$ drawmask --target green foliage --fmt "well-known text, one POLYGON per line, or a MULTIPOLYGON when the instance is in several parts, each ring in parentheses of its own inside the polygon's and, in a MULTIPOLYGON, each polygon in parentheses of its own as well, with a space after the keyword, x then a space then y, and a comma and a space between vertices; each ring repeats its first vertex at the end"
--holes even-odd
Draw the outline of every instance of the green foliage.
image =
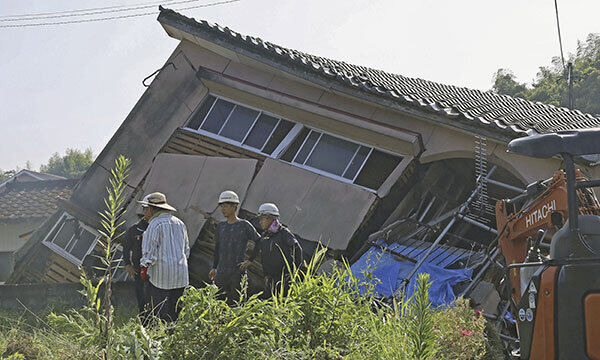
POLYGON ((460 298, 455 302, 454 306, 435 314, 434 319, 437 331, 436 342, 439 348, 438 358, 451 360, 461 358, 466 359, 477 360, 481 359, 485 353, 486 347, 481 346, 481 344, 487 344, 484 332, 486 321, 482 316, 477 316, 470 307, 467 300, 460 298))
MULTIPOLYGON (((554 57, 550 66, 542 66, 531 86, 518 82, 510 70, 499 69, 494 76, 493 92, 520 97, 533 101, 538 101, 557 106, 568 107, 569 103, 567 77, 560 58, 554 57)), ((575 102, 575 108, 587 113, 600 114, 600 103, 598 99, 600 95, 600 34, 589 34, 585 42, 579 42, 575 53, 570 55, 569 61, 573 62, 574 80, 573 91, 575 102)))
POLYGON ((89 148, 83 151, 76 149, 68 148, 64 156, 60 156, 59 153, 54 153, 45 165, 41 165, 40 170, 42 172, 61 176, 69 178, 77 177, 83 175, 91 165, 93 162, 93 155, 91 149, 89 148))
POLYGON ((93 349, 82 347, 65 339, 61 334, 51 330, 42 330, 31 328, 27 331, 20 329, 16 326, 8 330, 0 330, 0 359, 5 360, 36 360, 41 359, 48 360, 97 359, 93 349))
MULTIPOLYGON (((106 278, 106 287, 104 295, 104 305, 105 309, 104 314, 106 322, 106 332, 113 325, 111 299, 112 293, 111 289, 113 269, 115 265, 114 254, 117 248, 116 240, 124 234, 123 230, 119 230, 123 227, 125 221, 120 219, 125 212, 124 205, 125 202, 124 191, 126 187, 126 182, 131 164, 131 160, 121 155, 115 159, 115 165, 111 172, 111 177, 109 181, 109 186, 106 188, 107 196, 104 200, 106 209, 100 212, 102 229, 97 230, 102 236, 101 245, 103 249, 103 255, 101 258, 106 278)), ((99 301, 96 310, 99 311, 99 301)))
MULTIPOLYGON (((26 359, 68 359, 53 352, 55 346, 75 359, 99 358, 99 354, 108 359, 269 359, 319 360, 340 359, 364 360, 368 359, 429 360, 435 359, 474 360, 481 359, 487 345, 484 333, 485 320, 474 313, 465 300, 459 299, 453 307, 433 309, 428 300, 429 283, 427 275, 420 275, 414 296, 404 301, 398 299, 389 305, 378 300, 373 296, 371 287, 365 287, 353 276, 347 263, 343 262, 329 274, 317 272, 325 251, 320 249, 304 270, 292 272, 290 288, 284 288, 264 299, 242 293, 236 303, 231 306, 217 296, 218 290, 213 284, 199 289, 188 287, 181 300, 183 309, 176 324, 166 324, 157 321, 147 328, 135 316, 123 324, 111 328, 110 340, 107 344, 97 325, 96 316, 105 316, 97 311, 97 301, 88 300, 88 305, 83 309, 52 317, 49 326, 43 331, 36 330, 18 338, 22 346, 12 345, 9 351, 0 339, 0 356, 7 357, 17 353, 24 354, 26 359), (47 341, 52 337, 56 340, 56 344, 47 341)), ((93 298, 98 289, 86 283, 84 292, 93 298)), ((18 339, 0 326, 0 338, 18 339)), ((10 330, 18 334, 20 330, 10 330)))
POLYGON ((435 354, 435 349, 434 319, 434 315, 430 308, 429 297, 429 274, 419 274, 417 285, 417 290, 414 296, 414 303, 409 312, 407 317, 412 325, 408 326, 408 337, 410 353, 414 359, 419 360, 433 359, 435 354))
MULTIPOLYGON (((114 329, 113 308, 111 302, 112 290, 112 276, 115 264, 114 255, 116 248, 115 240, 124 233, 120 230, 125 221, 119 220, 124 213, 124 203, 125 199, 123 195, 126 185, 125 181, 128 177, 131 161, 121 155, 115 159, 115 165, 111 172, 111 176, 107 189, 107 196, 104 200, 106 209, 100 212, 102 229, 98 230, 102 237, 101 245, 104 251, 100 258, 105 276, 96 283, 83 271, 80 280, 84 288, 81 292, 87 300, 87 304, 81 311, 72 311, 66 314, 58 315, 51 313, 49 319, 53 327, 68 335, 81 344, 98 346, 103 349, 103 355, 109 358, 109 354, 115 345, 116 334, 114 329), (100 288, 104 284, 103 310, 101 307, 100 288)), ((129 341, 127 348, 138 353, 142 348, 140 344, 129 341)))
POLYGON ((485 326, 486 346, 485 355, 481 358, 484 360, 496 360, 505 358, 505 348, 503 343, 499 336, 499 332, 494 323, 494 322, 485 321, 485 326))
POLYGON ((303 272, 294 272, 288 291, 281 290, 264 301, 255 296, 241 299, 235 306, 229 307, 224 301, 217 298, 217 288, 211 285, 201 289, 188 288, 182 298, 183 308, 178 321, 164 344, 165 358, 176 359, 226 359, 237 358, 270 359, 413 359, 424 360, 446 358, 439 355, 443 351, 453 351, 452 359, 478 359, 475 355, 484 353, 486 343, 482 329, 464 325, 460 329, 457 324, 481 323, 464 302, 458 302, 456 308, 432 309, 428 300, 429 283, 427 275, 419 276, 418 288, 412 299, 396 302, 392 306, 379 302, 369 291, 360 293, 361 286, 351 272, 347 263, 334 270, 332 274, 317 274, 319 259, 324 255, 321 250, 303 272), (467 349, 461 354, 450 344, 439 340, 439 333, 446 331, 452 331, 446 338, 463 336, 461 330, 472 330, 468 342, 460 342, 461 349, 467 349), (455 317, 452 327, 442 320, 455 317))
POLYGON ((0 169, 0 183, 1 183, 7 180, 16 174, 18 172, 15 170, 9 170, 3 171, 5 170, 0 169))

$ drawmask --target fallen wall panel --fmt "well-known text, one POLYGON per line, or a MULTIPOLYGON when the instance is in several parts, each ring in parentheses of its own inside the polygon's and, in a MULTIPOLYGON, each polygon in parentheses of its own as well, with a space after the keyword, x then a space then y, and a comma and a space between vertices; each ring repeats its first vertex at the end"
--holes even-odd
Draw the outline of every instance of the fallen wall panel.
POLYGON ((224 219, 217 206, 219 194, 225 190, 234 190, 243 200, 256 168, 257 160, 251 159, 238 159, 161 153, 156 158, 142 190, 144 194, 159 191, 165 194, 168 202, 178 210, 176 214, 186 225, 191 246, 193 245, 208 217, 212 217, 219 222, 224 219))
POLYGON ((241 208, 256 214, 259 205, 265 202, 273 202, 279 207, 281 214, 281 220, 295 233, 305 239, 320 242, 334 250, 343 250, 363 221, 373 203, 376 199, 376 195, 372 192, 347 183, 324 176, 315 173, 274 159, 266 159, 263 166, 250 186, 246 197, 241 208))

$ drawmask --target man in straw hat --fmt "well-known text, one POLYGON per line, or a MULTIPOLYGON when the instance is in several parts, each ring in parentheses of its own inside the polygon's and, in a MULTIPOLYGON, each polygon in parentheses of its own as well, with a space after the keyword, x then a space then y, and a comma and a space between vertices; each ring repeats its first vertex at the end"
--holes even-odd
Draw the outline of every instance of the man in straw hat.
POLYGON ((240 288, 241 276, 244 271, 239 267, 245 258, 246 251, 248 240, 252 240, 256 243, 260 236, 255 229, 248 221, 238 218, 237 212, 240 201, 238 195, 232 191, 225 191, 220 194, 218 202, 222 213, 226 220, 218 224, 214 236, 215 246, 213 266, 209 273, 209 278, 214 281, 219 288, 225 295, 229 304, 238 298, 238 291, 240 288))
POLYGON ((149 280, 149 291, 150 305, 155 315, 165 321, 175 321, 178 315, 177 302, 183 293, 185 287, 189 285, 188 266, 188 260, 190 249, 186 226, 181 220, 170 213, 177 210, 167 203, 165 195, 158 192, 150 194, 140 202, 144 208, 144 216, 150 221, 143 235, 142 246, 142 257, 140 261, 141 268, 140 273, 142 277, 149 280))

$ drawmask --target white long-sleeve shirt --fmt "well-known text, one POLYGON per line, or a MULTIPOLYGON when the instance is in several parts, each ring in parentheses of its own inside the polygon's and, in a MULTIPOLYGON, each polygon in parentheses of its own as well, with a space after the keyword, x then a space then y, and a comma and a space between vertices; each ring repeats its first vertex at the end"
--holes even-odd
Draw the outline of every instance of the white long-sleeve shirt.
POLYGON ((190 251, 188 236, 185 224, 178 218, 169 213, 162 213, 152 219, 142 237, 142 257, 139 264, 143 267, 147 267, 147 273, 149 277, 149 281, 158 288, 163 289, 172 289, 181 288, 189 285, 188 264, 188 259, 190 251))

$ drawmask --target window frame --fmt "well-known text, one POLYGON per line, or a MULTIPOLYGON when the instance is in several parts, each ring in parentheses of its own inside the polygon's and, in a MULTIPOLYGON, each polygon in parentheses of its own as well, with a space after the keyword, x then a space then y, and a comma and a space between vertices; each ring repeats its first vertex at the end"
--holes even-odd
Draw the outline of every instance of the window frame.
POLYGON ((357 178, 372 154, 374 150, 389 154, 400 158, 398 167, 408 155, 397 153, 321 129, 288 119, 281 116, 234 100, 217 94, 209 93, 204 97, 215 96, 215 100, 196 130, 187 126, 201 108, 201 102, 190 116, 183 128, 186 130, 221 141, 234 146, 260 154, 264 156, 286 162, 288 162, 280 159, 285 152, 297 137, 303 128, 309 129, 309 133, 302 143, 289 164, 312 172, 321 175, 353 185, 373 193, 377 193, 379 189, 373 189, 354 183, 357 178), (357 149, 341 176, 307 165, 294 162, 297 155, 310 135, 314 131, 320 134, 318 138, 310 152, 307 156, 305 162, 308 160, 322 136, 327 135, 358 145, 357 149), (236 106, 242 106, 258 112, 258 114, 249 130, 241 142, 201 129, 202 125, 213 109, 219 99, 232 103, 234 106, 223 123, 219 131, 221 131, 234 111, 236 106), (243 144, 253 128, 262 113, 278 119, 278 123, 274 127, 269 136, 260 150, 256 148, 243 144), (262 152, 281 120, 286 120, 294 125, 274 150, 272 154, 262 152), (362 146, 370 150, 352 180, 343 177, 343 175, 351 164, 362 146))
POLYGON ((81 266, 85 257, 91 253, 97 244, 101 236, 97 231, 83 223, 75 217, 65 212, 63 213, 52 227, 42 242, 45 246, 74 264, 78 266, 81 266), (53 242, 53 241, 64 225, 66 224, 63 220, 68 220, 70 219, 74 219, 78 222, 78 226, 91 233, 95 237, 90 246, 85 253, 81 260, 65 249, 69 248, 73 249, 76 244, 74 241, 74 234, 70 239, 64 249, 53 242), (48 239, 50 236, 59 225, 60 226, 52 239, 48 239))
MULTIPOLYGON (((268 157, 277 158, 262 151, 266 146, 269 140, 283 119, 284 120, 294 124, 294 125, 278 146, 274 149, 273 154, 277 151, 286 140, 288 140, 288 136, 297 126, 300 130, 303 125, 280 116, 236 101, 225 97, 210 93, 204 97, 211 96, 215 97, 215 100, 209 109, 203 120, 199 124, 198 129, 191 128, 187 126, 200 109, 201 104, 197 107, 189 118, 184 126, 186 130, 216 139, 223 142, 254 152, 261 154, 268 157), (221 126, 219 130, 219 134, 221 132, 237 106, 245 107, 258 113, 249 129, 242 140, 240 142, 221 135, 210 132, 201 128, 207 118, 213 109, 219 99, 232 103, 234 106, 221 126), (263 113, 277 119, 277 122, 266 139, 261 149, 246 145, 244 143, 260 117, 263 113)), ((293 140, 296 137, 289 139, 289 143, 285 145, 285 149, 293 140)))
MULTIPOLYGON (((320 172, 326 174, 329 176, 360 187, 373 191, 377 191, 377 189, 371 189, 354 183, 354 182, 366 164, 374 149, 374 147, 339 136, 317 129, 311 127, 305 126, 309 131, 309 132, 291 161, 290 164, 316 172, 320 172), (305 164, 310 158, 317 146, 323 135, 327 135, 358 145, 350 160, 342 172, 341 176, 305 164), (345 178, 343 176, 350 166, 358 153, 361 147, 364 147, 369 149, 364 161, 363 162, 352 179, 345 178), (313 131, 320 134, 305 159, 303 165, 295 161, 300 152, 313 131)), ((397 154, 390 153, 391 155, 398 156, 397 154)), ((402 158, 404 157, 400 156, 398 157, 402 158)))
POLYGON ((113 281, 129 281, 133 279, 133 278, 128 272, 124 270, 125 266, 123 264, 123 245, 119 244, 113 254, 111 262, 113 263, 113 270, 112 277, 113 281), (117 259, 115 257, 118 251, 121 251, 121 257, 117 259), (118 274, 120 270, 121 274, 118 274), (118 278, 117 276, 122 277, 118 278))

